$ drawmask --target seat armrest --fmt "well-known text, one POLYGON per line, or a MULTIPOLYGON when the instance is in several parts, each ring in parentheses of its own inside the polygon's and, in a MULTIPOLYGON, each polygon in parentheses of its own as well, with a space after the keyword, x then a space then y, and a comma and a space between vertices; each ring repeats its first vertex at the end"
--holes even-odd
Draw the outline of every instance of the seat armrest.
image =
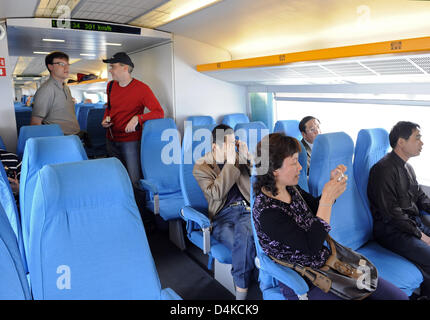
POLYGON ((201 227, 203 234, 203 250, 204 254, 206 254, 210 252, 210 233, 211 223, 208 217, 205 215, 189 206, 186 206, 181 209, 181 214, 185 221, 186 220, 190 220, 196 223, 201 227))
POLYGON ((143 179, 141 179, 140 181, 139 179, 138 187, 142 190, 146 191, 151 194, 154 202, 153 213, 155 214, 159 214, 159 196, 158 189, 156 185, 152 183, 147 180, 143 179))
POLYGON ((295 271, 287 267, 281 265, 272 260, 266 255, 262 256, 259 256, 260 262, 260 268, 265 271, 273 277, 284 284, 292 289, 298 296, 303 296, 310 290, 305 280, 295 271))

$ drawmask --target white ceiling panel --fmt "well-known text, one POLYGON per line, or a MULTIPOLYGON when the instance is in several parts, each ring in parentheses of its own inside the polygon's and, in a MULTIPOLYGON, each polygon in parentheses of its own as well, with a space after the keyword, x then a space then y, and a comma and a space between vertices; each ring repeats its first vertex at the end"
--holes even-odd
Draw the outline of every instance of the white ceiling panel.
POLYGON ((118 0, 81 0, 72 13, 72 19, 87 19, 113 22, 118 23, 126 23, 161 5, 167 1, 163 0, 148 0, 144 1, 128 0, 116 1, 118 0))

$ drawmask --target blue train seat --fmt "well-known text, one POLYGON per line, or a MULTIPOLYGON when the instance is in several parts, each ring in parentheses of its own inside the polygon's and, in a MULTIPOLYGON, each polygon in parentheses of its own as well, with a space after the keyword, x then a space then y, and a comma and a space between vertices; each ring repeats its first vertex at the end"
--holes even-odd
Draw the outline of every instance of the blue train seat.
POLYGON ((243 113, 236 113, 232 114, 228 114, 223 117, 222 124, 225 124, 229 126, 233 129, 235 128, 236 124, 241 123, 249 123, 250 121, 247 115, 243 113))
POLYGON ((210 116, 190 116, 185 120, 191 122, 192 126, 198 126, 215 124, 215 120, 210 116))
POLYGON ((332 228, 330 233, 333 238, 344 245, 365 255, 378 269, 379 275, 397 286, 410 296, 423 280, 422 275, 416 266, 404 258, 383 248, 372 240, 372 217, 358 191, 352 165, 352 158, 354 150, 353 140, 345 132, 338 132, 318 135, 314 143, 309 174, 309 189, 314 196, 320 195, 325 184, 330 179, 330 172, 340 164, 346 165, 348 178, 347 189, 337 200, 333 207, 330 224, 332 228))
POLYGON ((0 300, 31 300, 31 294, 27 280, 25 271, 21 257, 20 249, 19 249, 15 232, 12 229, 5 211, 2 205, 3 203, 3 198, 1 198, 0 207, 0 284, 0 300))
POLYGON ((185 250, 185 244, 180 211, 184 205, 184 201, 181 190, 179 174, 180 170, 181 154, 180 136, 175 123, 173 119, 167 118, 146 121, 142 132, 141 147, 141 166, 144 179, 140 181, 140 187, 146 191, 148 196, 146 204, 147 208, 155 214, 159 214, 165 221, 169 221, 169 226, 170 238, 180 249, 185 250))
POLYGON ((290 136, 295 138, 300 141, 303 139, 302 135, 299 129, 299 121, 297 120, 278 120, 275 124, 273 133, 274 132, 283 132, 288 136, 290 136))
POLYGON ((19 133, 21 128, 21 127, 30 125, 32 113, 32 108, 28 107, 24 105, 15 105, 15 117, 17 129, 17 133, 19 133))
POLYGON ((85 131, 87 130, 88 116, 89 111, 95 107, 93 106, 85 105, 81 105, 83 106, 80 106, 77 116, 77 119, 81 130, 85 131))
POLYGON ((116 300, 141 299, 155 300, 162 299, 181 299, 172 289, 162 290, 155 264, 149 246, 146 235, 134 197, 132 186, 126 170, 117 158, 109 158, 51 165, 47 165, 39 171, 35 192, 35 199, 31 211, 29 268, 31 277, 34 299, 38 300, 51 299, 116 300), (110 177, 106 184, 106 175, 110 177))
POLYGON ((251 154, 255 154, 257 144, 262 138, 270 133, 268 128, 266 126, 262 121, 253 121, 255 122, 244 123, 240 123, 236 125, 234 129, 236 138, 246 143, 251 154))
POLYGON ((6 148, 4 143, 0 135, 0 149, 6 150, 6 148))
POLYGON ((88 157, 93 158, 102 157, 107 156, 106 143, 106 129, 102 127, 101 123, 103 119, 105 109, 99 108, 91 108, 88 113, 87 118, 87 125, 86 130, 88 134, 91 144, 90 146, 85 146, 88 157))
POLYGON ((354 162, 353 164, 354 174, 359 194, 369 209, 369 201, 367 195, 367 187, 370 169, 387 153, 390 147, 389 142, 389 134, 385 129, 379 128, 373 129, 364 129, 360 130, 357 137, 354 155, 354 162))
POLYGON ((3 165, 0 164, 0 197, 4 212, 14 233, 17 240, 18 247, 21 255, 23 265, 26 272, 28 271, 26 262, 22 231, 21 220, 14 196, 3 165))
POLYGON ((20 201, 21 221, 25 251, 27 255, 28 253, 29 226, 34 194, 34 189, 36 184, 38 172, 44 165, 85 160, 88 158, 80 140, 75 134, 70 136, 47 137, 37 138, 31 138, 27 141, 22 163, 20 183, 20 190, 19 197, 20 201))
POLYGON ((63 132, 60 126, 56 124, 51 124, 49 125, 42 125, 24 126, 20 129, 18 138, 17 147, 17 153, 18 157, 22 158, 27 140, 30 138, 42 137, 57 136, 64 136, 63 132))

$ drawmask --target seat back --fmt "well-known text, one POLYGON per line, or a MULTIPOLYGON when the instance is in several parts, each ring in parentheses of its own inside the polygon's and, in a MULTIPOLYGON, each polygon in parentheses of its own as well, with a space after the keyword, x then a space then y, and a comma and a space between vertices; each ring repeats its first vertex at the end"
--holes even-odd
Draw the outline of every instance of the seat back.
POLYGON ((106 129, 102 127, 101 122, 102 122, 105 110, 101 108, 90 108, 88 112, 87 121, 87 125, 86 130, 89 136, 91 143, 91 147, 86 149, 89 156, 94 157, 98 157, 102 156, 107 155, 106 146, 106 129))
POLYGON ((4 143, 0 135, 0 149, 6 150, 6 148, 4 143))
POLYGON ((225 124, 229 126, 233 129, 235 128, 236 124, 241 123, 248 123, 250 122, 248 117, 246 114, 242 113, 235 113, 233 114, 228 114, 223 117, 222 124, 225 124))
POLYGON ((164 194, 180 192, 179 165, 181 161, 181 154, 180 137, 174 120, 170 118, 151 120, 146 121, 142 132, 141 147, 141 166, 143 175, 145 179, 156 185, 160 194, 164 194))
POLYGON ((58 136, 62 136, 64 135, 60 126, 56 124, 49 124, 51 125, 46 125, 22 126, 20 130, 17 145, 17 153, 18 157, 22 158, 27 140, 30 138, 43 137, 58 136))
POLYGON ((274 132, 283 132, 288 136, 289 136, 293 137, 300 141, 303 139, 302 135, 299 129, 299 121, 297 120, 281 120, 277 121, 274 127, 274 132))
POLYGON ((24 300, 22 299, 31 300, 31 295, 27 280, 26 275, 16 237, 14 232, 11 227, 7 216, 2 205, 3 203, 3 198, 1 198, 0 207, 0 284, 0 300, 24 300))
POLYGON ((20 106, 15 106, 15 116, 17 129, 17 133, 19 133, 21 128, 21 127, 30 125, 32 113, 32 108, 22 105, 20 106))
POLYGON ((77 117, 78 122, 81 130, 87 130, 88 116, 90 110, 95 108, 94 107, 94 106, 83 105, 81 106, 80 106, 77 117))
POLYGON ((246 143, 248 147, 250 153, 255 154, 257 145, 263 137, 269 134, 269 130, 266 126, 262 121, 253 121, 255 122, 244 123, 240 123, 236 125, 234 129, 236 138, 246 143))
POLYGON ((352 158, 354 150, 354 145, 352 140, 345 132, 339 132, 335 133, 321 134, 316 137, 313 148, 309 176, 309 188, 312 195, 317 196, 321 195, 324 185, 330 180, 330 172, 340 164, 344 164, 347 168, 346 174, 348 175, 347 187, 345 192, 337 199, 332 209, 330 224, 332 228, 330 233, 333 238, 342 244, 355 250, 363 245, 371 238, 372 230, 372 222, 365 205, 358 192, 355 180, 352 164, 352 158))
POLYGON ((80 140, 75 134, 70 136, 49 137, 37 138, 31 138, 27 141, 22 163, 20 183, 20 201, 21 221, 23 232, 24 246, 27 254, 28 250, 29 226, 31 214, 31 209, 38 172, 44 165, 86 160, 87 156, 80 140))
POLYGON ((15 235, 20 253, 25 272, 28 272, 27 267, 23 242, 22 230, 19 212, 18 211, 14 196, 3 165, 0 164, 0 194, 1 204, 3 208, 6 217, 15 235))
POLYGON ((149 299, 153 300, 161 298, 161 286, 138 209, 134 197, 132 186, 126 170, 117 158, 108 158, 45 166, 39 172, 31 214, 29 266, 34 299, 149 299), (110 177, 107 184, 106 176, 110 177))
POLYGON ((195 161, 202 157, 207 153, 211 151, 211 133, 215 126, 215 124, 208 125, 187 127, 185 130, 182 146, 180 170, 180 183, 185 205, 193 208, 207 215, 208 204, 201 189, 192 173, 195 161))
POLYGON ((215 120, 210 116, 190 116, 185 120, 191 122, 192 126, 201 126, 215 124, 215 120))
POLYGON ((384 128, 376 128, 374 129, 363 129, 359 131, 356 143, 353 168, 354 170, 354 174, 358 190, 362 199, 369 210, 369 201, 367 195, 367 187, 370 169, 389 151, 389 134, 384 128))

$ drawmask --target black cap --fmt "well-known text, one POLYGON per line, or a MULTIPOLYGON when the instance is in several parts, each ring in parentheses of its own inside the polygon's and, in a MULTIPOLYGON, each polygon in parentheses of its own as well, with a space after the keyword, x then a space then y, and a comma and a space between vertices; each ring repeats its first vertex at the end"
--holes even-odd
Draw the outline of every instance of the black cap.
POLYGON ((134 68, 134 65, 132 61, 128 55, 124 52, 119 52, 115 54, 114 54, 112 58, 103 60, 104 63, 120 63, 128 65, 134 68))

